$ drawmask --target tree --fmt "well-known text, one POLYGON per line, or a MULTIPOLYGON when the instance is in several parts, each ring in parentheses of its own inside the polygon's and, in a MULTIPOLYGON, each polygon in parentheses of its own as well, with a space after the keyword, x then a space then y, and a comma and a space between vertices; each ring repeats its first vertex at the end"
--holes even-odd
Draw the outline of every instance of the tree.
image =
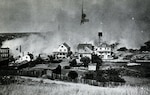
POLYGON ((75 71, 71 71, 68 73, 68 77, 72 79, 76 79, 78 77, 78 73, 75 71))
POLYGON ((91 61, 90 58, 85 56, 86 57, 82 57, 80 60, 82 63, 83 61, 84 67, 88 67, 88 65, 90 62, 91 61))
POLYGON ((55 58, 56 57, 52 55, 48 55, 50 63, 51 62, 53 62, 55 58))
POLYGON ((116 42, 110 45, 112 49, 115 49, 119 44, 120 43, 116 42))
POLYGON ((61 74, 61 65, 59 65, 55 68, 57 69, 52 70, 52 73, 59 74, 61 74))
POLYGON ((77 63, 75 58, 73 59, 69 62, 71 67, 73 67, 77 66, 77 63))
POLYGON ((150 41, 148 41, 144 43, 145 45, 146 46, 141 46, 140 49, 140 51, 150 51, 150 41))
POLYGON ((147 47, 150 47, 150 40, 144 43, 147 47))
POLYGON ((96 71, 100 69, 99 68, 102 64, 102 59, 98 56, 94 54, 92 56, 92 63, 96 63, 96 71))
POLYGON ((140 51, 148 51, 148 48, 145 46, 141 46, 140 49, 140 51))
POLYGON ((118 51, 125 51, 129 50, 125 47, 122 47, 117 50, 118 51))
POLYGON ((73 54, 72 51, 69 51, 67 55, 67 57, 71 56, 73 54))

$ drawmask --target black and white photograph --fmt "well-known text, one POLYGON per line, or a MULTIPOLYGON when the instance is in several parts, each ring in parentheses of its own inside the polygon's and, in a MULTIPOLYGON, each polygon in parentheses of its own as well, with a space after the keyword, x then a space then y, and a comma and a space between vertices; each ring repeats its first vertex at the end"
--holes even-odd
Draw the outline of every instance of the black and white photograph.
POLYGON ((150 95, 150 0, 0 0, 0 95, 150 95))

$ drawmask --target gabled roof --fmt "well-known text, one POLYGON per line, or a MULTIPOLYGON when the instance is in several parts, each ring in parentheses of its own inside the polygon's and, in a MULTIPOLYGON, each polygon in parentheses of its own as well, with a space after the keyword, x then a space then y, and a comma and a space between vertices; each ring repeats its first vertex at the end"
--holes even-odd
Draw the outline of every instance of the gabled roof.
POLYGON ((93 53, 93 50, 87 47, 85 47, 85 50, 89 53, 93 53))
POLYGON ((100 43, 102 44, 98 45, 98 47, 112 47, 106 43, 100 43))
POLYGON ((92 44, 78 44, 77 48, 78 50, 81 49, 85 49, 87 47, 92 50, 93 48, 92 44))
POLYGON ((68 44, 64 43, 63 44, 66 48, 70 48, 68 44))
POLYGON ((94 52, 89 48, 87 47, 84 48, 86 49, 80 49, 79 48, 78 53, 90 54, 94 52))

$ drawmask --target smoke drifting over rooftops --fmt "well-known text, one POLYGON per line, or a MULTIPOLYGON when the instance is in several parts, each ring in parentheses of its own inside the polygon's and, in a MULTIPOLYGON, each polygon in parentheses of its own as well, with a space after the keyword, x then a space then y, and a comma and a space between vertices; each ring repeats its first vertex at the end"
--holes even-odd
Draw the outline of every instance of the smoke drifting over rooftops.
POLYGON ((78 43, 83 43, 81 42, 87 41, 91 43, 93 43, 93 41, 91 41, 85 38, 82 38, 82 37, 75 34, 73 35, 75 36, 79 38, 79 39, 72 40, 68 40, 70 36, 67 36, 67 33, 66 36, 66 37, 61 35, 61 34, 50 32, 41 32, 43 33, 35 34, 30 34, 29 36, 25 36, 21 38, 17 38, 12 40, 7 40, 2 43, 3 44, 2 47, 9 47, 10 49, 10 53, 11 51, 12 55, 17 56, 20 54, 20 51, 25 53, 26 54, 27 52, 32 53, 37 56, 42 53, 50 55, 53 51, 57 51, 57 49, 62 43, 67 42, 67 43, 71 48, 74 52, 78 43), (21 51, 20 49, 21 46, 21 51))
MULTIPOLYGON (((84 2, 83 7, 89 21, 82 25, 80 25, 81 16, 82 0, 0 0, 0 15, 1 13, 0 20, 0 32, 44 32, 51 31, 50 33, 46 34, 44 40, 41 36, 33 35, 27 38, 25 38, 17 39, 10 41, 4 42, 5 47, 7 45, 11 46, 16 44, 16 40, 20 44, 24 44, 26 47, 34 50, 34 46, 38 45, 40 42, 40 45, 37 49, 44 45, 48 45, 52 47, 62 43, 60 42, 67 42, 69 45, 74 46, 78 43, 83 42, 93 42, 98 38, 97 33, 102 30, 103 34, 103 40, 109 43, 117 42, 121 43, 120 46, 125 46, 128 48, 139 48, 145 41, 149 40, 150 36, 149 28, 150 22, 150 0, 92 0, 83 0, 84 2), (30 45, 30 42, 34 44, 30 45)), ((46 52, 49 49, 45 49, 46 52)))

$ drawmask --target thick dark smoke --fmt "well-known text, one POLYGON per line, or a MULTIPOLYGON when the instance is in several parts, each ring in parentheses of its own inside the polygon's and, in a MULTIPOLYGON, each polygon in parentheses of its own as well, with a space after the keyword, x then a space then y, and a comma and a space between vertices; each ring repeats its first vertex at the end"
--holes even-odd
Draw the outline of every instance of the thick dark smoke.
MULTIPOLYGON (((150 36, 149 28, 150 22, 150 0, 93 0, 84 0, 84 11, 87 15, 89 22, 88 22, 80 26, 82 0, 0 0, 0 32, 43 32, 52 31, 54 35, 52 37, 50 34, 45 36, 49 40, 58 41, 60 45, 62 41, 63 42, 67 41, 66 42, 75 47, 77 43, 84 42, 94 42, 98 38, 96 34, 100 31, 104 32, 103 33, 103 40, 109 42, 107 43, 119 42, 121 46, 125 46, 128 48, 139 48, 145 41, 149 40, 150 36)), ((34 37, 29 38, 34 40, 34 37)))

